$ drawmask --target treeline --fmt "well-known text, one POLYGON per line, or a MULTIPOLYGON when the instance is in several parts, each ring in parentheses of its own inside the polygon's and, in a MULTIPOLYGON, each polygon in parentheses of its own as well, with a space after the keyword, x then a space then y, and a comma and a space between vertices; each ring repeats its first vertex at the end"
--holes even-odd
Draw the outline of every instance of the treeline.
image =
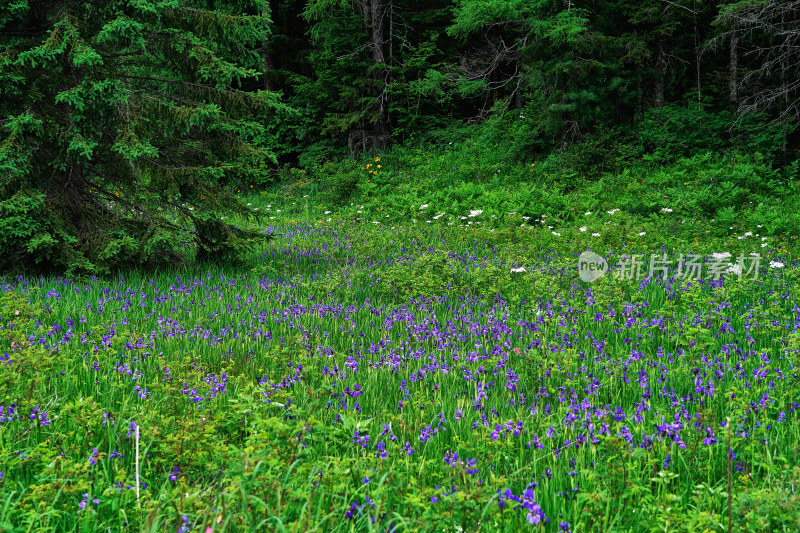
MULTIPOLYGON (((443 0, 423 1, 385 0, 271 0, 271 33, 264 48, 264 88, 280 91, 297 114, 272 123, 273 147, 287 163, 309 164, 334 154, 380 149, 390 144, 424 137, 434 132, 501 114, 526 121, 526 150, 542 152, 559 149, 598 133, 617 138, 621 133, 637 137, 646 121, 654 118, 664 126, 646 142, 657 143, 661 136, 692 134, 693 139, 715 136, 749 149, 754 137, 764 134, 764 123, 788 125, 799 116, 800 101, 800 3, 791 1, 700 2, 696 0, 575 0, 443 0)), ((774 148, 782 159, 791 139, 776 131, 780 141, 774 148)))
POLYGON ((232 223, 229 215, 253 215, 231 192, 232 185, 274 181, 276 169, 295 166, 312 168, 323 162, 415 143, 447 143, 490 121, 507 131, 508 154, 523 158, 572 149, 575 169, 584 175, 646 158, 659 164, 700 151, 760 152, 771 162, 783 167, 795 159, 800 103, 800 2, 788 0, 749 0, 717 4, 688 0, 633 1, 513 0, 11 0, 0 4, 0 271, 29 270, 94 274, 121 267, 172 263, 189 258, 235 260, 259 236, 232 223))

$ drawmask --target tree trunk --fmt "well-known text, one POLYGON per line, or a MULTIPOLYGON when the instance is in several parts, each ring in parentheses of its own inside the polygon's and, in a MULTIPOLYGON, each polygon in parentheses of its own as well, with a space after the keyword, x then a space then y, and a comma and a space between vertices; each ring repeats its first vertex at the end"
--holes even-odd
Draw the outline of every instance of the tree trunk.
POLYGON ((383 135, 385 129, 387 113, 386 114, 388 96, 386 84, 386 76, 383 33, 384 4, 383 0, 369 0, 369 11, 371 19, 370 30, 370 44, 372 57, 374 66, 373 71, 373 77, 379 92, 378 99, 378 116, 375 125, 376 134, 383 135))
POLYGON ((371 49, 373 61, 376 65, 384 64, 383 43, 383 19, 384 11, 383 0, 370 0, 371 30, 371 49))
POLYGON ((697 96, 698 112, 700 112, 702 108, 701 87, 701 58, 698 40, 698 32, 697 17, 696 2, 693 1, 693 8, 694 40, 696 67, 696 84, 697 96))
POLYGON ((734 104, 738 103, 739 96, 738 95, 737 73, 738 63, 738 36, 732 35, 730 43, 729 74, 729 101, 734 104))
POLYGON ((644 116, 645 100, 641 74, 636 76, 636 100, 634 106, 634 123, 638 124, 642 124, 644 121, 644 116))
POLYGON ((655 81, 653 87, 653 107, 657 109, 664 105, 664 100, 666 77, 667 62, 664 42, 660 39, 656 44, 656 52, 655 67, 657 72, 655 81))

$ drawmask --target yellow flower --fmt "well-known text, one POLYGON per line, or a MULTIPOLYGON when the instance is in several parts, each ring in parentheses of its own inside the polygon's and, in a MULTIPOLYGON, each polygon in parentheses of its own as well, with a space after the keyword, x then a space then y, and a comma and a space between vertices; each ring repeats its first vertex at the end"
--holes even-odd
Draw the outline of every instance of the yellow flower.
POLYGON ((380 157, 376 157, 375 161, 378 162, 380 161, 380 157))
POLYGON ((377 164, 377 168, 379 168, 379 169, 383 167, 379 164, 378 166, 377 164))

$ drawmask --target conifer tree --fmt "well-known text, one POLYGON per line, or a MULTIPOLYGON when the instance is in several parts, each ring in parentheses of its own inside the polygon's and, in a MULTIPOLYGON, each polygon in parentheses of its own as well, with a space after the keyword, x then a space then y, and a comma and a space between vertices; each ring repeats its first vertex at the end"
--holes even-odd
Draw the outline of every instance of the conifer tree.
POLYGON ((789 0, 776 0, 768 1, 745 0, 723 5, 714 23, 723 29, 722 37, 731 41, 731 79, 730 100, 738 103, 738 110, 741 114, 772 110, 780 121, 790 123, 800 118, 800 2, 789 0), (742 48, 743 77, 740 81, 735 80, 739 57, 737 47, 742 48), (739 99, 740 88, 743 92, 743 98, 739 99))
POLYGON ((249 79, 256 79, 264 62, 258 49, 269 29, 268 0, 90 0, 74 1, 16 0, 0 5, 0 269, 103 273, 118 266, 170 262, 184 258, 191 249, 203 256, 227 260, 241 255, 251 235, 221 219, 228 213, 249 213, 225 188, 271 158, 270 153, 253 145, 263 131, 263 114, 280 105, 272 93, 241 91, 249 79))

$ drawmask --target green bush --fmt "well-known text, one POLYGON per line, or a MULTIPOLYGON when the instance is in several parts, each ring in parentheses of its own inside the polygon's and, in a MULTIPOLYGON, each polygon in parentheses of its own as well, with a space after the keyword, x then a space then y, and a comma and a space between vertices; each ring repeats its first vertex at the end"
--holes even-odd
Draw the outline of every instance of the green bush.
POLYGON ((648 161, 659 164, 670 163, 678 159, 709 151, 721 153, 732 151, 739 151, 745 153, 761 152, 770 161, 774 160, 782 148, 788 127, 770 124, 767 117, 755 114, 737 118, 728 111, 699 111, 693 106, 686 107, 672 104, 648 112, 642 125, 640 134, 641 142, 641 157, 648 161))
POLYGON ((326 163, 316 168, 315 173, 318 178, 318 184, 320 192, 320 201, 327 205, 340 205, 349 201, 352 195, 356 192, 359 181, 368 179, 368 170, 362 170, 356 161, 349 160, 336 165, 330 163, 326 163))

